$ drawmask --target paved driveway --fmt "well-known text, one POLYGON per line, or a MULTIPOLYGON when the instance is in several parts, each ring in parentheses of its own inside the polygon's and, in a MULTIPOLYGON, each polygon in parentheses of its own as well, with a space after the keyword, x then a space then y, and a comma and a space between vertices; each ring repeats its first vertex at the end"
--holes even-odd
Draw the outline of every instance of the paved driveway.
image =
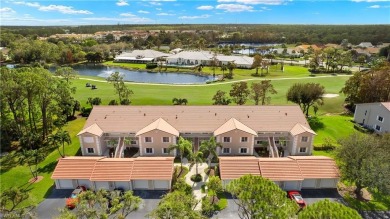
MULTIPOLYGON (((336 189, 314 189, 312 190, 302 190, 301 193, 304 199, 308 205, 309 205, 324 199, 328 199, 332 201, 335 201, 343 203, 344 202, 342 198, 338 193, 336 189)), ((227 196, 228 204, 227 208, 226 208, 212 217, 213 218, 234 219, 238 218, 238 207, 235 203, 231 196, 227 196)))
POLYGON ((146 218, 145 216, 158 206, 158 204, 160 201, 162 196, 168 192, 166 191, 160 191, 152 190, 154 191, 142 190, 134 190, 134 195, 141 197, 143 200, 143 202, 138 210, 130 214, 125 218, 132 219, 146 218))
POLYGON ((65 199, 70 196, 73 190, 74 189, 57 189, 53 188, 51 193, 44 201, 39 204, 37 208, 37 212, 38 218, 43 219, 49 219, 57 217, 59 214, 59 209, 61 209, 65 207, 65 199))
POLYGON ((302 189, 301 192, 301 194, 307 205, 309 205, 322 200, 327 199, 341 203, 346 204, 342 197, 339 194, 337 190, 338 189, 302 189))

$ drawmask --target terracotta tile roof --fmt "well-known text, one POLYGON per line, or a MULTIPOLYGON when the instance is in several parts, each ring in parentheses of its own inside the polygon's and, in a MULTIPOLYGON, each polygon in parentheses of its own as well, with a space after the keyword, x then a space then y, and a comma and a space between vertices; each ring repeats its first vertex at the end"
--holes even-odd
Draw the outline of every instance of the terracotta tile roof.
POLYGON ((95 123, 106 133, 113 132, 133 132, 135 133, 160 118, 164 119, 168 123, 180 132, 212 132, 232 118, 234 118, 252 129, 256 131, 271 132, 290 131, 298 122, 309 129, 309 126, 304 115, 298 105, 292 105, 290 106, 94 106, 94 107, 84 127, 85 129, 95 123))
POLYGON ((172 179, 173 171, 173 162, 174 158, 172 157, 168 158, 162 157, 139 157, 137 158, 136 158, 134 163, 133 168, 131 179, 134 180, 138 180, 136 179, 143 180, 170 180, 172 179))
POLYGON ((340 176, 337 166, 334 160, 331 158, 323 156, 289 156, 289 158, 296 160, 299 166, 302 173, 302 175, 305 179, 322 178, 339 178, 340 176))
POLYGON ((299 167, 296 161, 292 159, 284 157, 282 158, 259 158, 259 164, 262 178, 263 177, 269 179, 273 181, 288 181, 303 180, 303 178, 299 167))
POLYGON ((93 124, 89 126, 90 127, 85 128, 76 135, 79 135, 85 133, 89 133, 100 137, 101 135, 102 137, 103 131, 96 123, 93 124))
POLYGON ((390 111, 390 102, 381 102, 381 103, 384 107, 390 111))
POLYGON ((220 163, 220 172, 222 180, 231 179, 235 179, 247 174, 260 175, 274 181, 300 181, 305 179, 318 178, 339 178, 340 176, 337 166, 334 160, 331 158, 323 156, 294 156, 279 158, 256 158, 252 156, 246 156, 244 157, 219 157, 220 163))
POLYGON ((316 133, 312 130, 311 129, 304 126, 299 123, 297 123, 290 131, 291 135, 294 135, 292 136, 298 135, 302 133, 308 132, 314 135, 316 135, 316 133))
POLYGON ((259 176, 260 175, 259 164, 258 159, 254 157, 224 157, 220 156, 219 158, 219 162, 221 179, 235 179, 247 174, 255 175, 259 176))
POLYGON ((136 133, 136 136, 149 132, 156 129, 164 132, 169 133, 176 136, 179 136, 179 131, 178 131, 172 126, 163 119, 161 118, 158 119, 145 127, 136 133))
POLYGON ((130 158, 106 158, 104 159, 98 160, 96 161, 91 175, 90 176, 90 180, 93 181, 130 181, 134 162, 134 159, 130 158))
POLYGON ((243 124, 237 120, 233 118, 232 118, 229 120, 218 128, 218 129, 214 131, 214 135, 216 136, 236 129, 246 132, 253 135, 257 136, 257 135, 256 131, 253 130, 247 126, 243 124))
POLYGON ((94 167, 95 162, 98 160, 103 159, 103 157, 86 157, 77 156, 73 157, 70 157, 62 158, 59 160, 57 165, 51 177, 53 179, 89 179, 94 167))

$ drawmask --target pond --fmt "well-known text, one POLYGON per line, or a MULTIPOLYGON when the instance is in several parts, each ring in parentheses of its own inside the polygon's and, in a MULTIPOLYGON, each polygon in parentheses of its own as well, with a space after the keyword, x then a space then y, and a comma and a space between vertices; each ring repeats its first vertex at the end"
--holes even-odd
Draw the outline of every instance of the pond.
POLYGON ((120 72, 123 76, 126 81, 138 82, 147 83, 175 84, 201 84, 211 81, 215 80, 213 76, 207 76, 197 75, 189 73, 165 73, 167 72, 156 73, 141 71, 136 71, 128 70, 117 67, 111 67, 100 65, 79 65, 72 67, 81 75, 96 76, 100 77, 105 78, 109 77, 112 73, 116 72, 120 72))

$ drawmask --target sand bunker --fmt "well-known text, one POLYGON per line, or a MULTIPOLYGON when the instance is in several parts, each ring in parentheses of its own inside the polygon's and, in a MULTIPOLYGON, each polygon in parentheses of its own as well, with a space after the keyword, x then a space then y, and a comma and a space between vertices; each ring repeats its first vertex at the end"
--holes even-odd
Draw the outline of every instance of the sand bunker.
POLYGON ((339 94, 325 94, 321 97, 328 98, 334 98, 339 96, 339 94))

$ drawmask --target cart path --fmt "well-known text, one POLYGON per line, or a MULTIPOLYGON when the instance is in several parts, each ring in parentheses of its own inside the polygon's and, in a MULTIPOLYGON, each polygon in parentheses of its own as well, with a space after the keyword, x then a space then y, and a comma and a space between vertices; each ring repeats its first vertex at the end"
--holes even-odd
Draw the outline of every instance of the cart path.
MULTIPOLYGON (((335 77, 333 78, 342 77, 350 77, 353 75, 342 75, 334 76, 330 75, 328 76, 303 77, 281 78, 255 78, 245 79, 233 81, 215 83, 205 84, 167 84, 151 83, 131 82, 124 82, 127 84, 144 85, 149 86, 147 85, 158 86, 171 86, 182 87, 191 86, 195 87, 214 86, 236 83, 237 82, 257 81, 266 80, 276 81, 287 80, 292 80, 311 79, 324 78, 328 78, 335 77)), ((92 79, 88 78, 84 78, 80 77, 79 79, 89 81, 100 82, 107 83, 107 81, 105 80, 92 79)))

